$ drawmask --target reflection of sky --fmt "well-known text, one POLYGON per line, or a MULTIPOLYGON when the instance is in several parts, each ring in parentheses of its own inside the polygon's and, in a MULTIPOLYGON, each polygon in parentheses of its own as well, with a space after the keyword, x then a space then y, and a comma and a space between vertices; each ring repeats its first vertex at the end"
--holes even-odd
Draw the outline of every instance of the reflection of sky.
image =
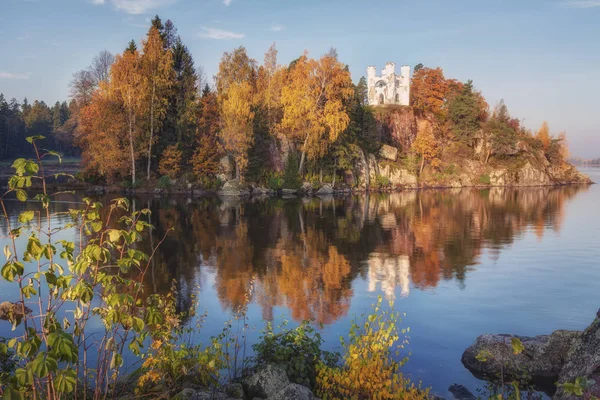
MULTIPOLYGON (((415 265, 401 247, 392 252, 388 242, 394 241, 384 233, 402 224, 402 213, 395 218, 371 218, 371 209, 366 216, 370 224, 381 223, 383 233, 368 231, 363 226, 363 235, 383 235, 377 238, 385 244, 360 255, 358 273, 350 284, 350 309, 333 318, 333 322, 321 328, 326 348, 339 351, 339 335, 346 335, 353 317, 369 311, 379 294, 389 299, 395 299, 396 309, 407 314, 402 327, 411 327, 410 340, 407 350, 413 353, 404 371, 427 385, 432 385, 435 392, 447 396, 446 389, 451 383, 462 383, 474 390, 480 383, 459 363, 462 352, 482 333, 513 333, 525 335, 547 334, 556 329, 583 329, 590 323, 596 313, 600 275, 600 268, 596 262, 600 257, 600 216, 598 205, 600 198, 600 186, 595 185, 565 200, 560 230, 545 221, 542 237, 538 226, 527 225, 525 230, 516 230, 512 239, 498 244, 485 243, 462 281, 440 278, 435 285, 419 285, 410 280, 415 265)), ((205 345, 210 337, 220 334, 225 322, 231 318, 231 311, 218 295, 217 287, 225 278, 219 277, 215 257, 204 260, 199 256, 193 265, 183 265, 184 269, 193 269, 192 278, 180 292, 192 289, 195 283, 200 286, 198 313, 208 312, 208 317, 198 337, 205 345)), ((264 306, 255 301, 248 305, 248 323, 254 328, 248 332, 248 347, 259 339, 264 306)), ((274 307, 272 314, 277 322, 284 318, 292 321, 290 304, 283 301, 274 307)), ((414 191, 394 198, 397 209, 403 210, 415 201, 414 191)), ((0 281, 1 300, 13 300, 17 293, 13 286, 0 281)), ((422 228, 418 223, 406 232, 401 229, 398 241, 404 243, 404 236, 422 228)), ((289 220, 281 219, 288 226, 284 230, 292 230, 298 214, 294 211, 289 220)), ((0 335, 11 335, 8 323, 0 321, 0 335)), ((75 236, 73 231, 64 231, 58 239, 74 240, 75 236)), ((308 217, 304 224, 313 223, 312 229, 326 229, 308 217)), ((261 253, 276 246, 267 242, 267 249, 258 246, 255 240, 254 244, 261 253)), ((102 327, 96 319, 90 327, 101 333, 102 327)), ((453 216, 441 215, 436 224, 441 224, 453 216)), ((285 248, 285 255, 298 250, 292 246, 285 248)), ((446 199, 454 199, 449 192, 439 192, 446 199)), ((591 173, 593 180, 600 181, 600 169, 595 176, 591 173)), ((339 206, 336 216, 345 210, 339 206)), ((20 238, 21 250, 26 238, 20 238)), ((4 245, 7 239, 1 238, 0 244, 4 245)), ((253 280, 259 277, 255 271, 253 280)))

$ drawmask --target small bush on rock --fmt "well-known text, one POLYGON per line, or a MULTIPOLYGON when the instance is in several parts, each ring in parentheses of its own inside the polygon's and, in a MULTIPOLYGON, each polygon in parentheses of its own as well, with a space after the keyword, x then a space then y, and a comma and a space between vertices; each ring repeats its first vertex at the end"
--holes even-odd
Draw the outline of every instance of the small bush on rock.
POLYGON ((321 350, 322 336, 310 325, 309 321, 304 321, 297 327, 293 329, 287 329, 288 321, 283 321, 282 325, 278 326, 279 331, 275 332, 271 323, 267 323, 259 342, 253 345, 256 355, 253 361, 258 365, 267 364, 276 364, 283 367, 292 382, 314 388, 316 381, 316 370, 319 363, 328 366, 334 366, 339 357, 333 353, 321 350))

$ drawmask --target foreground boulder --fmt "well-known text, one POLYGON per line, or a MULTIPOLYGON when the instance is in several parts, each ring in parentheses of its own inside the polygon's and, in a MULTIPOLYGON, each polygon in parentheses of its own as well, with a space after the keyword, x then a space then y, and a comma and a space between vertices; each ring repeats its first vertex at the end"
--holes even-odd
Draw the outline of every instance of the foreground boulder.
POLYGON ((9 301, 5 301, 0 304, 0 320, 10 320, 11 316, 19 320, 23 318, 25 314, 26 315, 30 314, 33 311, 28 307, 24 306, 24 315, 23 312, 23 307, 21 303, 13 303, 9 301))
POLYGON ((272 396, 267 399, 269 400, 310 400, 314 399, 312 392, 306 387, 295 383, 291 383, 283 389, 272 396))
MULTIPOLYGON (((590 385, 584 389, 584 395, 588 398, 600 398, 600 310, 598 310, 597 317, 594 321, 581 335, 577 337, 570 349, 567 356, 567 360, 560 371, 558 383, 562 384, 575 382, 577 378, 584 378, 590 385)), ((578 398, 572 394, 567 392, 559 386, 558 390, 554 398, 560 400, 568 400, 578 398)))
POLYGON ((219 192, 219 195, 224 196, 246 196, 250 194, 248 187, 244 185, 237 179, 232 179, 234 180, 227 181, 219 192))
POLYGON ((334 192, 332 185, 328 183, 326 183, 319 189, 314 193, 318 195, 323 195, 335 193, 334 192))
POLYGON ((255 397, 265 399, 275 395, 287 387, 290 383, 286 373, 284 369, 280 367, 272 365, 266 365, 259 370, 254 374, 244 379, 243 384, 247 397, 251 399, 255 397))
POLYGON ((566 362, 569 350, 576 340, 580 338, 582 332, 574 331, 558 330, 549 335, 543 335, 532 337, 525 337, 502 334, 485 334, 478 337, 473 345, 464 352, 461 360, 465 367, 478 378, 487 379, 498 379, 501 374, 501 369, 503 365, 505 376, 514 378, 521 377, 525 371, 531 376, 533 382, 539 381, 556 380, 566 362), (512 338, 519 338, 525 348, 520 354, 514 354, 511 342, 512 338), (478 355, 486 355, 479 358, 478 355))

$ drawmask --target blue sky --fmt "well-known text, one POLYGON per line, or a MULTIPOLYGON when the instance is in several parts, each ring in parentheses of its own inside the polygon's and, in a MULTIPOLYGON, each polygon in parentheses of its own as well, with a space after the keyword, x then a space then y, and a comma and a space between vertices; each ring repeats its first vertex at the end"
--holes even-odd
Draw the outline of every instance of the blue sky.
POLYGON ((514 117, 521 118, 526 126, 537 128, 545 118, 554 133, 566 131, 573 155, 600 157, 600 0, 482 0, 396 1, 236 0, 0 0, 0 91, 7 97, 38 99, 51 103, 68 98, 68 83, 73 72, 86 67, 100 50, 107 49, 114 53, 122 51, 130 39, 141 40, 147 29, 149 19, 156 14, 173 21, 197 62, 210 78, 215 73, 222 53, 243 44, 251 56, 260 61, 272 42, 277 42, 280 64, 296 59, 305 49, 315 57, 335 46, 341 60, 349 65, 355 82, 366 73, 366 65, 376 65, 380 70, 387 61, 410 65, 442 66, 447 76, 462 80, 471 79, 492 105, 503 98, 514 117))

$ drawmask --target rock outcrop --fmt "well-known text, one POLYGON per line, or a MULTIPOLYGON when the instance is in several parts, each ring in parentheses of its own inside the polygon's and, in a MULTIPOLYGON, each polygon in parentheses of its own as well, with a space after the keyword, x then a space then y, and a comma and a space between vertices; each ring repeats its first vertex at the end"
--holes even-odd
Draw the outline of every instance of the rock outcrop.
POLYGON ((506 378, 522 378, 525 374, 531 376, 533 384, 550 382, 553 386, 554 382, 558 381, 558 390, 552 399, 557 400, 574 400, 580 398, 560 386, 564 384, 574 384, 579 377, 580 382, 586 382, 583 391, 585 398, 600 397, 600 310, 598 310, 597 317, 584 332, 574 331, 558 330, 549 335, 543 335, 532 337, 523 337, 511 335, 497 335, 487 334, 479 336, 473 345, 468 348, 462 355, 462 363, 477 377, 483 379, 498 379, 501 373, 501 365, 506 378), (519 354, 514 354, 511 342, 511 338, 519 338, 524 346, 523 351, 519 354))
POLYGON ((517 377, 528 371, 534 381, 538 380, 557 379, 562 367, 566 361, 570 347, 581 334, 577 331, 558 330, 549 335, 543 335, 532 337, 525 337, 503 334, 485 334, 478 337, 473 345, 463 353, 461 361, 475 376, 482 378, 495 379, 499 377, 502 364, 506 376, 517 377), (519 354, 515 355, 510 341, 514 338, 519 338, 523 344, 524 350, 519 354), (485 354, 484 359, 479 359, 478 354, 485 354))
POLYGON ((396 161, 398 156, 398 148, 394 147, 384 144, 381 148, 379 152, 379 156, 384 159, 386 159, 392 161, 396 161))
MULTIPOLYGON (((560 372, 558 382, 559 384, 570 383, 574 383, 577 378, 585 378, 587 382, 593 382, 583 391, 590 399, 592 395, 600 399, 600 310, 598 310, 597 317, 594 321, 575 341, 571 347, 567 356, 567 360, 560 372)), ((565 392, 560 386, 554 398, 558 400, 575 400, 577 397, 565 392)))
POLYGON ((224 196, 229 196, 233 197, 240 196, 246 196, 250 194, 249 188, 238 180, 234 179, 226 182, 223 186, 219 192, 219 195, 224 196))
POLYGON ((325 184, 314 193, 317 195, 324 195, 333 194, 334 192, 333 187, 329 184, 327 183, 325 184))

